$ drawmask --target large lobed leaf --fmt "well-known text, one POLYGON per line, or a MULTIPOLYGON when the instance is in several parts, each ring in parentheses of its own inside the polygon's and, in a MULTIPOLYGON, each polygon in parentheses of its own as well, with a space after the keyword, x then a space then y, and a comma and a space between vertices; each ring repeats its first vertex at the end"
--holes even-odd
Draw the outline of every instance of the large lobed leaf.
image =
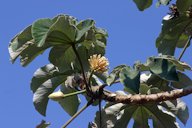
POLYGON ((9 52, 13 63, 19 56, 21 59, 21 65, 25 66, 30 63, 33 59, 44 52, 48 48, 52 47, 49 58, 50 62, 59 68, 64 71, 61 67, 65 66, 67 62, 67 67, 71 66, 71 63, 75 61, 74 53, 70 51, 72 45, 76 45, 76 49, 83 46, 92 54, 98 53, 103 54, 105 53, 106 41, 107 33, 103 30, 99 28, 96 28, 94 21, 90 19, 78 22, 76 18, 66 15, 59 15, 54 18, 50 19, 48 18, 44 19, 40 19, 36 21, 31 25, 25 29, 15 37, 12 40, 9 46, 9 52), (69 55, 72 57, 65 57, 69 55))
POLYGON ((61 84, 67 79, 67 74, 68 76, 71 72, 69 71, 64 73, 60 73, 56 68, 56 67, 51 64, 49 64, 39 69, 35 72, 31 82, 31 89, 33 92, 34 93, 33 98, 33 102, 36 110, 41 114, 45 116, 46 114, 46 110, 48 102, 48 96, 61 84))
POLYGON ((179 17, 173 18, 169 15, 165 17, 171 17, 167 19, 164 18, 163 22, 162 20, 163 27, 162 25, 162 30, 159 36, 156 41, 156 47, 158 48, 158 52, 164 55, 174 55, 176 47, 177 47, 185 46, 183 45, 187 42, 180 42, 182 41, 181 38, 186 32, 186 30, 190 25, 192 21, 192 20, 185 15, 180 15, 179 17), (181 44, 182 43, 184 44, 181 44))

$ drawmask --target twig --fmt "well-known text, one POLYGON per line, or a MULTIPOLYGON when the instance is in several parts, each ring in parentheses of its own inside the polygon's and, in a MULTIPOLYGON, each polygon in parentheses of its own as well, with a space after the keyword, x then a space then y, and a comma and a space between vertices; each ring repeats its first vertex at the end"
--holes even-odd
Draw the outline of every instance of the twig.
POLYGON ((102 128, 102 115, 101 110, 102 112, 101 105, 101 101, 103 100, 99 99, 99 117, 100 115, 99 122, 100 128, 102 128))
POLYGON ((81 94, 86 92, 86 90, 80 90, 82 91, 77 91, 72 93, 64 94, 62 98, 70 97, 71 96, 81 94))
POLYGON ((62 126, 62 128, 66 128, 75 118, 79 115, 88 107, 93 103, 93 102, 92 98, 89 102, 76 113, 62 126))
POLYGON ((91 71, 91 73, 89 77, 88 84, 89 86, 91 83, 91 79, 94 72, 94 71, 95 70, 91 71))
POLYGON ((192 38, 191 34, 189 37, 189 38, 186 43, 178 59, 180 61, 186 50, 192 38))
MULTIPOLYGON (((89 91, 90 91, 90 86, 87 81, 84 68, 83 65, 83 64, 79 55, 78 51, 76 49, 75 44, 72 44, 72 46, 73 50, 77 57, 78 61, 79 61, 82 72, 84 80, 86 86, 86 90, 89 91)), ((88 93, 89 93, 89 92, 88 91, 88 93)))

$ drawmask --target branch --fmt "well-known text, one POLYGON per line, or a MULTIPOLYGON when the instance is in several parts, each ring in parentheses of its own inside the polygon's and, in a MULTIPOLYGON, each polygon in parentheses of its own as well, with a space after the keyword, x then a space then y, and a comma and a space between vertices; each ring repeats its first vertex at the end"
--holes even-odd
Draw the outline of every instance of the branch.
POLYGON ((160 102, 168 100, 173 100, 181 97, 186 96, 192 93, 192 87, 187 87, 189 88, 182 89, 178 89, 170 91, 158 93, 156 94, 145 95, 141 94, 131 95, 133 94, 123 95, 119 95, 114 93, 104 92, 103 91, 102 99, 106 100, 106 101, 118 103, 131 104, 142 104, 152 102, 160 102))

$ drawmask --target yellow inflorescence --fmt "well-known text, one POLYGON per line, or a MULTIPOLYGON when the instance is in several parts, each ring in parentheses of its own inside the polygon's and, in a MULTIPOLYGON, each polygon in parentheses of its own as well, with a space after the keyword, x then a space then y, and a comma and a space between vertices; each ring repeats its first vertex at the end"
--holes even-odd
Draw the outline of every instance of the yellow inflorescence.
POLYGON ((99 53, 99 55, 95 54, 95 55, 90 56, 90 59, 88 59, 90 65, 90 69, 93 71, 102 73, 106 71, 107 71, 109 63, 107 59, 108 58, 104 58, 106 57, 100 55, 99 53))

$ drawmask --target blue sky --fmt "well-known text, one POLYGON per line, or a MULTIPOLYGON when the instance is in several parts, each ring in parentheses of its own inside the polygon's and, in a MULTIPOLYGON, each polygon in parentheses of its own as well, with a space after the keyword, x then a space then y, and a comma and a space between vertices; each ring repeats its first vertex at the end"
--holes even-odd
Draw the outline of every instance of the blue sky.
MULTIPOLYGON (((131 65, 138 60, 145 62, 148 57, 157 55, 157 51, 155 47, 155 41, 161 29, 161 21, 168 11, 168 7, 164 7, 156 8, 154 4, 150 9, 143 12, 139 12, 134 3, 130 0, 113 1, 109 0, 94 0, 90 2, 90 0, 81 0, 77 1, 73 0, 56 0, 52 1, 44 0, 3 0, 0 5, 0 14, 1 18, 0 23, 0 40, 1 44, 0 49, 0 67, 1 75, 0 73, 1 86, 0 97, 1 101, 0 106, 0 128, 33 128, 43 119, 51 122, 51 128, 58 128, 64 124, 70 117, 66 114, 56 102, 51 101, 48 106, 47 113, 47 117, 44 117, 35 111, 32 101, 32 95, 29 84, 35 70, 39 67, 43 66, 48 63, 48 56, 47 52, 37 58, 28 66, 24 68, 20 66, 18 60, 13 66, 9 60, 9 56, 7 47, 11 38, 31 23, 40 18, 51 18, 62 13, 71 15, 81 20, 89 18, 94 19, 98 27, 105 28, 109 34, 106 57, 108 57, 110 62, 110 69, 118 65, 123 64, 131 65)), ((70 124, 69 128, 86 128, 89 121, 92 121, 94 117, 94 112, 98 109, 94 107, 90 107, 77 118, 76 118, 74 122, 70 124)), ((192 65, 192 62, 189 53, 192 49, 190 47, 182 59, 192 65)), ((188 96, 183 99, 188 103, 191 115, 192 105, 190 102, 192 96, 188 96)), ((192 124, 192 119, 189 119, 186 128, 189 128, 192 124)), ((118 89, 120 85, 118 85, 113 89, 118 89)), ((85 103, 84 99, 81 106, 85 103)), ((185 127, 182 124, 181 127, 185 127)))

